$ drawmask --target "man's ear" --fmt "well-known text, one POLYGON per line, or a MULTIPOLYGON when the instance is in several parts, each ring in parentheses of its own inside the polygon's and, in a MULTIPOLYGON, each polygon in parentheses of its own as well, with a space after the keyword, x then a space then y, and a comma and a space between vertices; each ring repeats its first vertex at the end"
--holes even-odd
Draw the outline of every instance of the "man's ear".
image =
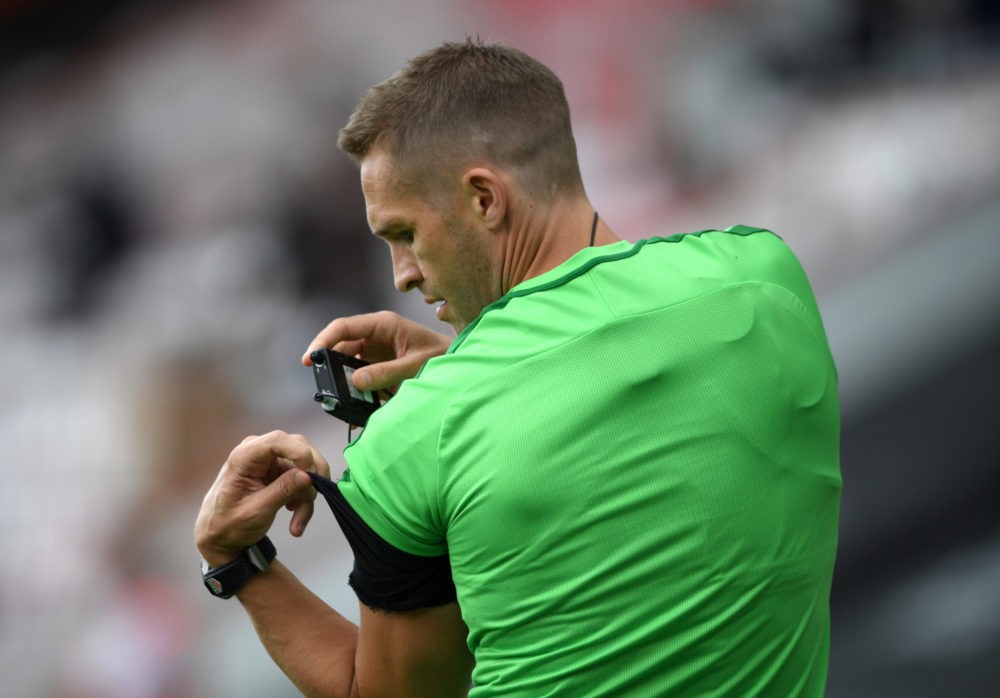
POLYGON ((465 172, 462 182, 466 200, 473 210, 474 215, 480 220, 491 230, 497 230, 502 224, 506 214, 507 196, 507 189, 503 180, 494 170, 483 167, 474 167, 465 172))

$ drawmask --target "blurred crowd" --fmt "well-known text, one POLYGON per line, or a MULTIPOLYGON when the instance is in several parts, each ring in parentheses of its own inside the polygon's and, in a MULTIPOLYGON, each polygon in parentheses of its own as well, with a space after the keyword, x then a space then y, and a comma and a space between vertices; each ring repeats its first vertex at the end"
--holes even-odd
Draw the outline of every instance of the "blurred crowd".
MULTIPOLYGON (((422 49, 475 34, 522 48, 550 65, 566 82, 588 193, 610 225, 629 239, 742 223, 770 227, 790 241, 815 283, 821 307, 832 308, 831 342, 852 358, 865 352, 844 340, 860 307, 837 302, 885 266, 997 205, 1000 196, 1000 10, 984 1, 686 0, 587 0, 288 2, 276 0, 84 2, 26 0, 0 5, 0 435, 8 463, 0 497, 1 557, 6 563, 0 586, 0 663, 6 695, 63 698, 141 698, 296 695, 269 661, 237 607, 211 599, 201 586, 191 530, 200 500, 230 449, 245 435, 278 428, 306 434, 322 448, 338 473, 346 432, 312 403, 311 374, 297 363, 309 339, 333 317, 388 307, 430 324, 436 320, 416 299, 395 296, 386 254, 368 233, 356 169, 335 147, 336 135, 362 92, 422 49)), ((345 581, 352 560, 328 511, 319 509, 303 541, 276 531, 278 554, 325 599, 351 616, 357 604, 345 581)), ((840 363, 846 422, 874 398, 852 376, 870 370, 852 360, 840 363)), ((1000 609, 994 605, 969 617, 980 635, 963 660, 1000 645, 1000 609)), ((831 696, 898 695, 883 687, 877 693, 832 674, 831 696)), ((969 574, 1000 580, 996 536, 986 563, 969 574)), ((959 293, 984 293, 957 269, 946 269, 959 293)), ((978 327, 998 322, 988 314, 969 322, 978 327)), ((845 463, 845 497, 851 497, 849 463, 845 463)))

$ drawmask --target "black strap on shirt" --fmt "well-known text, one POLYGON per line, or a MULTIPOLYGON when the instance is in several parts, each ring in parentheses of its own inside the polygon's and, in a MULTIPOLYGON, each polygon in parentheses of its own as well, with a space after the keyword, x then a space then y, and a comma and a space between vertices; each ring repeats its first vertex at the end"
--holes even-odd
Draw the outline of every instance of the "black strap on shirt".
POLYGON ((362 603, 373 609, 389 611, 405 611, 448 604, 456 600, 456 590, 452 579, 449 556, 445 555, 430 557, 415 555, 402 550, 387 542, 365 523, 343 496, 334 482, 317 474, 310 473, 314 486, 326 499, 355 556, 354 566, 348 581, 362 603))

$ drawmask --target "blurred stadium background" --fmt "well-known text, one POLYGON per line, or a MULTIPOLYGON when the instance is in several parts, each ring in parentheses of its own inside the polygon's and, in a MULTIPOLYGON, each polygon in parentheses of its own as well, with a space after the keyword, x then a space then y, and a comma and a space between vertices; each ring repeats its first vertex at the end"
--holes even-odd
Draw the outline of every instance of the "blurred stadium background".
MULTIPOLYGON (((297 1, 3 0, 0 9, 0 433, 6 465, 0 496, 0 669, 5 695, 69 698, 264 697, 296 694, 266 656, 237 605, 214 602, 201 588, 190 529, 202 495, 228 451, 245 434, 278 428, 305 433, 322 447, 338 470, 345 432, 311 403, 311 376, 297 361, 309 338, 333 316, 390 307, 430 324, 437 322, 419 300, 396 296, 383 250, 367 234, 356 170, 335 148, 336 132, 363 91, 420 50, 470 34, 519 46, 546 62, 563 78, 573 110, 587 190, 604 218, 629 239, 741 223, 771 227, 795 248, 814 283, 838 363, 844 411, 842 534, 833 595, 833 645, 828 695, 835 698, 995 696, 1000 692, 1000 403, 1000 6, 988 0, 660 0, 297 1)), ((352 616, 357 610, 345 578, 351 562, 331 516, 323 509, 302 541, 276 531, 279 554, 323 597, 352 616)))

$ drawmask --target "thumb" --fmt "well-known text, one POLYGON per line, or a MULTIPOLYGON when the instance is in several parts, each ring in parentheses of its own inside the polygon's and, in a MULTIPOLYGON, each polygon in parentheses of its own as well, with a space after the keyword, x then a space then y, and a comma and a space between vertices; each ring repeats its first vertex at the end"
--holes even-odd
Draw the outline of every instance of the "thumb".
POLYGON ((418 371, 423 362, 415 361, 413 357, 401 357, 396 359, 371 364, 355 371, 352 377, 355 386, 360 390, 373 391, 382 390, 394 387, 407 378, 412 378, 418 371))
POLYGON ((374 391, 382 388, 386 378, 386 362, 382 362, 373 364, 355 370, 351 378, 356 388, 365 391, 374 391))
POLYGON ((288 470, 265 487, 251 496, 255 501, 254 507, 260 510, 271 512, 272 516, 304 490, 312 486, 312 482, 307 471, 294 467, 288 470))

